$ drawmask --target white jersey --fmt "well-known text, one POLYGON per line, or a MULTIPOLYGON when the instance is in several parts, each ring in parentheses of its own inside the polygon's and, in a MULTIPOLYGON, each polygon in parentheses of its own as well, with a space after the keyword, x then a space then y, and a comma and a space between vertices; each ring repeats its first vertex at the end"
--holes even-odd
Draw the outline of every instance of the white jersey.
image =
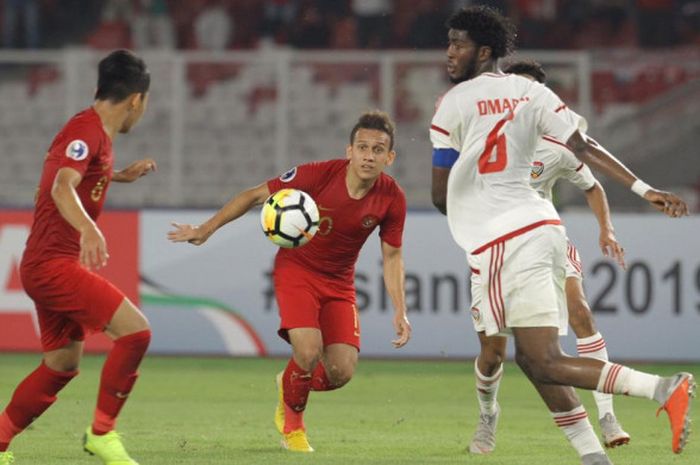
POLYGON ((542 198, 552 202, 552 189, 559 178, 566 179, 584 191, 593 187, 596 180, 590 169, 586 165, 576 158, 572 151, 563 143, 548 136, 543 136, 537 146, 535 154, 535 159, 532 163, 530 184, 542 198))
POLYGON ((537 143, 544 134, 565 142, 579 127, 557 116, 556 110, 565 107, 559 98, 544 85, 516 75, 485 73, 475 78, 456 85, 442 98, 431 125, 431 139, 435 149, 454 149, 460 154, 450 171, 447 189, 447 215, 451 232, 456 242, 466 251, 477 254, 494 243, 543 224, 559 224, 559 217, 552 204, 539 196, 529 184, 531 169, 537 143))

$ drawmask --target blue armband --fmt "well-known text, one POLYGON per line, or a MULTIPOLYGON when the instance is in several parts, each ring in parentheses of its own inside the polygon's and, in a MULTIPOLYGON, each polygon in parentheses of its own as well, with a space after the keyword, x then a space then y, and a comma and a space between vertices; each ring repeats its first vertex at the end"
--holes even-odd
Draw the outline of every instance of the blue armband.
POLYGON ((433 148, 433 167, 446 168, 451 168, 459 157, 459 152, 453 149, 449 148, 433 148))

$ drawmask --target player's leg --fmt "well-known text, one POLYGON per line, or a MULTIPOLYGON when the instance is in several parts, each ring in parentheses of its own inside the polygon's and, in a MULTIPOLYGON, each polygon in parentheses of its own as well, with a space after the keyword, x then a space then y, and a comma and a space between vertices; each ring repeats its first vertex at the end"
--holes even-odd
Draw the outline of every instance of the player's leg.
POLYGON ((683 449, 689 433, 689 418, 690 398, 694 394, 695 384, 692 374, 686 373, 679 373, 673 376, 664 378, 635 370, 625 366, 593 359, 568 357, 561 352, 558 340, 557 328, 529 328, 519 327, 513 329, 516 346, 516 361, 529 377, 539 383, 568 385, 605 393, 622 394, 656 400, 669 414, 673 434, 672 449, 678 453, 683 449))
POLYGON ((486 454, 491 452, 495 449, 496 439, 496 430, 500 413, 500 407, 497 401, 497 395, 503 371, 503 361, 505 357, 507 338, 499 336, 486 336, 483 330, 478 333, 480 344, 480 353, 475 361, 474 368, 476 380, 476 390, 480 411, 479 423, 468 448, 470 453, 479 454, 486 454))
POLYGON ((274 419, 276 427, 282 435, 282 445, 291 451, 308 452, 313 451, 306 438, 303 417, 311 387, 312 373, 322 356, 323 344, 319 321, 319 293, 315 286, 318 278, 302 267, 286 263, 282 265, 276 263, 273 277, 277 302, 280 316, 280 328, 277 334, 291 344, 293 354, 284 370, 277 375, 278 400, 274 419))
POLYGON ((86 429, 83 446, 86 451, 99 457, 107 464, 127 465, 136 463, 125 450, 120 438, 116 431, 116 421, 132 390, 139 375, 138 369, 147 350, 151 339, 151 332, 147 319, 132 302, 107 282, 96 283, 92 290, 101 289, 100 295, 92 294, 92 307, 89 312, 92 321, 107 320, 104 331, 114 342, 105 360, 101 375, 97 401, 92 424, 86 429), (113 302, 119 302, 115 310, 113 302))
POLYGON ((313 374, 312 390, 317 391, 326 391, 340 388, 349 382, 354 374, 358 359, 358 350, 355 346, 344 343, 333 343, 325 346, 322 361, 316 367, 313 374))
POLYGON ((275 423, 282 436, 282 445, 290 451, 301 452, 312 452, 313 449, 308 442, 303 416, 307 404, 312 382, 312 374, 321 359, 323 351, 323 341, 320 329, 300 327, 287 329, 287 335, 292 346, 293 354, 284 371, 277 376, 279 399, 275 417, 275 423))
MULTIPOLYGON (((17 386, 10 401, 0 416, 0 460, 4 456, 10 456, 7 452, 10 443, 13 438, 28 427, 34 420, 43 414, 57 399, 57 395, 78 373, 78 368, 83 346, 82 341, 67 340, 63 341, 55 341, 53 346, 65 344, 53 350, 46 350, 42 363, 17 386)), ((53 322, 58 322, 59 318, 54 318, 53 322)))
POLYGON ((312 391, 326 391, 336 389, 348 383, 353 376, 357 363, 360 344, 360 327, 359 318, 354 300, 354 289, 348 288, 347 292, 341 291, 331 299, 324 302, 319 313, 319 321, 324 345, 323 358, 315 368, 312 378, 312 391))
MULTIPOLYGON (((585 297, 581 279, 575 276, 568 276, 565 283, 569 322, 577 337, 577 351, 579 356, 601 360, 607 362, 608 358, 605 341, 602 336, 596 329, 592 314, 585 297)), ((601 431, 606 447, 614 447, 629 443, 630 435, 623 430, 614 414, 612 394, 601 393, 594 391, 593 395, 598 409, 598 420, 601 427, 601 431)))
POLYGON ((576 393, 574 387, 542 384, 530 379, 547 406, 557 427, 562 431, 581 458, 583 463, 605 464, 610 463, 594 431, 587 414, 576 393))

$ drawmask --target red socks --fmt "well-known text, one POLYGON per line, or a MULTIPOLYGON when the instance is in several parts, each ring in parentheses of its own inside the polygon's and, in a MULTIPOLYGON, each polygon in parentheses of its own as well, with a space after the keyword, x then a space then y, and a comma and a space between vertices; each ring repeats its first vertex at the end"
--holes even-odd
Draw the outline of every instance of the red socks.
POLYGON ((319 362, 314 370, 312 374, 311 391, 329 391, 337 389, 339 386, 332 385, 328 377, 326 372, 325 367, 322 362, 319 362))
POLYGON ((28 426, 54 403, 57 399, 56 394, 72 379, 77 375, 79 371, 65 372, 59 372, 51 369, 42 362, 39 367, 22 381, 17 387, 8 405, 0 417, 0 452, 6 451, 11 440, 28 426))
POLYGON ((92 427, 93 434, 103 435, 115 429, 116 418, 127 399, 138 377, 138 368, 150 342, 151 336, 151 330, 145 330, 122 337, 114 341, 114 345, 108 355, 102 370, 100 386, 94 420, 92 427))
POLYGON ((287 433, 299 429, 305 429, 303 421, 303 415, 311 388, 312 378, 312 374, 299 367, 294 358, 291 358, 283 374, 283 386, 285 410, 285 421, 284 432, 287 433))
POLYGON ((300 429, 305 430, 303 419, 303 413, 306 407, 310 391, 329 391, 337 388, 330 383, 323 362, 319 362, 313 372, 308 372, 299 367, 294 358, 291 358, 283 374, 283 384, 285 411, 285 423, 284 432, 287 433, 300 429))

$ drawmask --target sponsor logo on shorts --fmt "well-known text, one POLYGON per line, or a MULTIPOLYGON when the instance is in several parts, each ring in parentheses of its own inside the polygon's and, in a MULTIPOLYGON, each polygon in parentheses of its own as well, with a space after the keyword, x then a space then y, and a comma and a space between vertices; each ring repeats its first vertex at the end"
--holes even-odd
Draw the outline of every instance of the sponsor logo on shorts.
POLYGON ((81 161, 87 158, 89 151, 87 144, 84 141, 76 139, 69 143, 66 148, 66 156, 76 161, 81 161))
POLYGON ((281 182, 289 182, 294 179, 297 173, 297 167, 294 167, 280 176, 279 178, 281 182))
POLYGON ((479 309, 475 307, 472 307, 471 310, 471 314, 474 321, 475 322, 479 323, 481 319, 481 315, 479 309))
POLYGON ((378 223, 379 219, 377 216, 373 215, 370 214, 363 217, 361 223, 363 228, 369 229, 372 228, 378 223))
POLYGON ((544 170, 544 164, 540 161, 535 161, 532 163, 531 170, 531 178, 536 179, 540 176, 541 176, 544 170))

